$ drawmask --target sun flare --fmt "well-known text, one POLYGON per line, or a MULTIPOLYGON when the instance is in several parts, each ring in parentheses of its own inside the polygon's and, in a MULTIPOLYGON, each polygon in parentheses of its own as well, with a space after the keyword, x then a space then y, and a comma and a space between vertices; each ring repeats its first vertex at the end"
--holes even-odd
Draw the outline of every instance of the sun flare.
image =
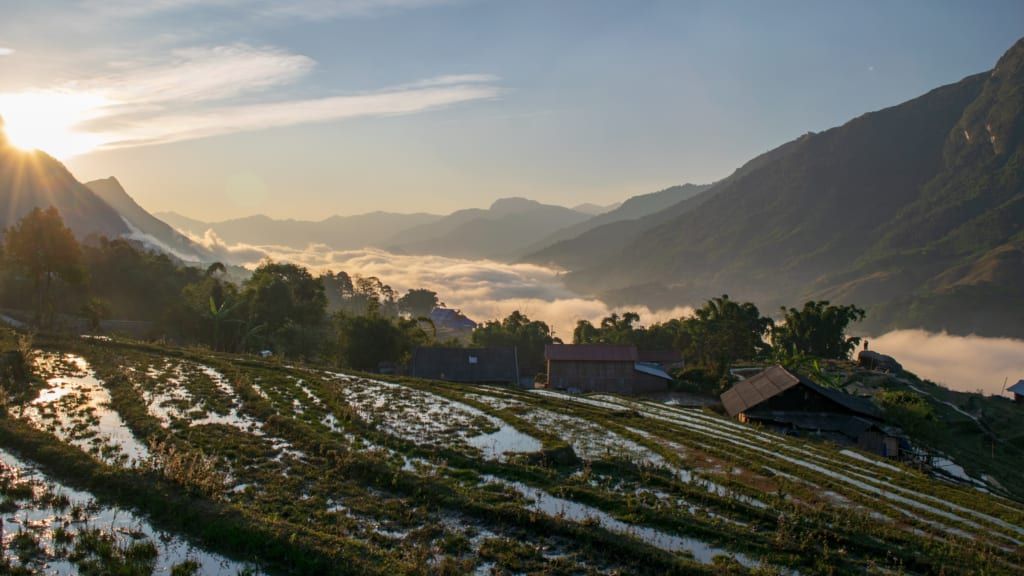
POLYGON ((0 94, 0 115, 3 119, 3 128, 9 142, 16 147, 25 150, 40 150, 58 158, 66 158, 88 152, 102 144, 102 136, 79 129, 82 123, 98 116, 101 109, 106 103, 104 98, 95 94, 66 92, 26 92, 0 94))

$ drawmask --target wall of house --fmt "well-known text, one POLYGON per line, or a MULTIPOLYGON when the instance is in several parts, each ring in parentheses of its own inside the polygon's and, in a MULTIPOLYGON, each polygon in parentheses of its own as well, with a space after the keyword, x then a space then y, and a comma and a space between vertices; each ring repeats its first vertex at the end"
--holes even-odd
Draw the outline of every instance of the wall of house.
POLYGON ((797 385, 759 404, 748 412, 752 414, 760 412, 785 411, 794 411, 811 413, 816 412, 846 414, 851 413, 847 408, 835 402, 803 385, 797 385))
POLYGON ((633 362, 548 361, 548 385, 553 388, 568 389, 577 389, 584 392, 603 392, 629 394, 663 392, 667 390, 667 380, 636 371, 633 362))
POLYGON ((569 389, 573 388, 589 392, 616 392, 631 393, 634 380, 634 371, 633 362, 593 362, 571 361, 548 361, 548 385, 553 388, 569 389))

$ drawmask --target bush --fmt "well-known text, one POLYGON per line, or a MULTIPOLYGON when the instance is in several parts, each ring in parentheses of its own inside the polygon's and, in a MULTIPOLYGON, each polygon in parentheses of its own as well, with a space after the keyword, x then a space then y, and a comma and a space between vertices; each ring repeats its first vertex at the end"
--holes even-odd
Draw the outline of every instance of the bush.
POLYGON ((675 389, 679 391, 703 395, 717 395, 729 386, 729 382, 725 380, 717 373, 704 368, 696 367, 677 371, 673 375, 676 381, 675 389))
POLYGON ((898 424, 908 432, 913 433, 925 430, 929 424, 936 419, 933 406, 925 399, 918 394, 906 391, 882 391, 876 396, 876 400, 883 408, 888 419, 898 424))

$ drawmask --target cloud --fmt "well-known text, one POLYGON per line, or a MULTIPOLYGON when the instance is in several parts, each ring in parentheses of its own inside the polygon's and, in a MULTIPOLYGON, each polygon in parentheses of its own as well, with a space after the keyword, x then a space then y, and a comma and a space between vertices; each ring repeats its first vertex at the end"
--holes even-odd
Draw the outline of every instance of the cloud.
POLYGON ((197 236, 183 231, 179 231, 197 244, 206 249, 214 260, 235 264, 249 264, 256 263, 266 258, 270 257, 268 253, 256 247, 245 245, 228 245, 218 236, 214 230, 208 229, 203 236, 197 236))
POLYGON ((224 9, 237 10, 240 18, 258 17, 264 18, 316 20, 361 17, 367 17, 449 3, 454 0, 81 0, 78 5, 88 13, 107 18, 136 19, 189 10, 212 9, 224 9))
POLYGON ((1024 341, 1011 339, 970 336, 956 336, 945 333, 931 333, 920 330, 901 330, 888 333, 879 337, 868 338, 870 348, 895 357, 908 370, 923 378, 928 379, 958 391, 973 392, 980 390, 987 394, 1000 394, 1005 380, 1011 385, 1024 377, 1024 341))
POLYGON ((318 122, 335 121, 360 117, 378 117, 411 114, 471 101, 492 99, 499 96, 500 90, 494 86, 456 85, 432 88, 384 91, 352 96, 339 96, 300 100, 289 100, 260 104, 225 106, 178 114, 144 114, 140 117, 133 115, 92 122, 99 128, 115 125, 104 148, 111 148, 168 143, 232 133, 318 122))
POLYGON ((274 47, 255 47, 244 44, 222 46, 185 48, 173 51, 170 60, 150 65, 137 65, 121 64, 129 70, 77 83, 80 89, 106 93, 108 98, 124 106, 169 103, 178 104, 221 100, 290 83, 304 76, 314 68, 315 62, 310 58, 274 47))
MULTIPOLYGON (((314 244, 302 250, 279 246, 245 247, 256 251, 249 260, 231 260, 237 264, 255 265, 265 255, 275 260, 298 263, 318 273, 329 270, 346 272, 353 275, 376 276, 400 292, 421 287, 434 290, 447 305, 459 309, 478 322, 503 317, 516 310, 549 323, 560 337, 570 340, 577 321, 582 319, 597 321, 615 311, 623 311, 596 299, 582 298, 566 289, 559 280, 559 271, 531 264, 510 264, 484 260, 469 260, 436 256, 400 255, 374 249, 340 251, 314 244)), ((671 310, 654 312, 644 307, 633 306, 628 309, 639 313, 644 324, 692 315, 692 308, 682 307, 671 310)))
POLYGON ((15 51, 13 49, 6 47, 0 47, 0 57, 4 56, 8 56, 14 54, 15 51))
MULTIPOLYGON (((428 255, 399 255, 376 249, 336 250, 319 243, 302 249, 280 246, 227 246, 210 230, 199 243, 218 252, 225 261, 252 267, 265 258, 301 264, 318 273, 330 270, 377 277, 400 292, 421 287, 434 290, 448 306, 460 309, 477 322, 504 317, 515 309, 551 325, 559 337, 570 341, 577 320, 598 321, 613 312, 636 311, 644 325, 693 315, 693 308, 684 306, 655 311, 639 306, 617 308, 597 299, 581 297, 562 286, 558 270, 531 264, 510 264, 485 260, 469 260, 428 255)), ((921 330, 902 330, 868 338, 871 349, 894 356, 911 372, 955 390, 971 392, 982 390, 987 394, 1000 394, 1005 378, 1012 384, 1024 377, 1024 341, 1019 340, 929 333, 921 330)))
POLYGON ((354 118, 411 114, 472 101, 492 99, 501 95, 494 75, 468 74, 439 76, 376 91, 297 98, 271 97, 263 93, 290 86, 309 74, 317 65, 311 58, 275 47, 235 44, 219 46, 179 49, 160 59, 117 63, 115 71, 13 93, 0 93, 0 102, 32 102, 32 106, 20 107, 38 118, 23 119, 26 123, 47 124, 55 135, 49 148, 71 140, 87 142, 89 146, 76 146, 71 153, 80 153, 97 148, 114 148, 168 143, 245 131, 354 118), (70 102, 76 105, 74 116, 56 126, 53 113, 67 110, 46 110, 45 102, 70 102))

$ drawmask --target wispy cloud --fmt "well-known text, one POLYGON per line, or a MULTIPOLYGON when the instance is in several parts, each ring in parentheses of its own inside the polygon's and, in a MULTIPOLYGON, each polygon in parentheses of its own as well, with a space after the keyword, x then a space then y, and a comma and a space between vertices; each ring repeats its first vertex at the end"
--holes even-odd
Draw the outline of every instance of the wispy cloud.
POLYGON ((465 102, 495 98, 500 93, 497 87, 474 85, 451 85, 419 89, 388 90, 353 96, 340 96, 298 100, 288 100, 261 104, 226 106, 206 109, 198 112, 180 114, 134 115, 95 121, 97 125, 118 123, 112 133, 120 138, 105 143, 107 148, 174 142, 237 132, 362 117, 377 117, 417 113, 465 102))
MULTIPOLYGON (((160 60, 149 59, 118 63, 105 72, 49 86, 39 86, 16 93, 0 93, 0 102, 63 102, 90 103, 89 109, 77 111, 69 125, 51 126, 59 141, 77 139, 90 145, 74 147, 73 154, 95 149, 160 144, 245 131, 354 118, 411 114, 471 101, 491 99, 500 95, 496 76, 484 74, 443 75, 369 92, 285 98, 274 94, 284 88, 292 88, 315 69, 316 63, 311 58, 275 47, 256 47, 243 44, 179 49, 160 60)), ((39 105, 18 107, 39 114, 47 114, 39 105)))
POLYGON ((140 18, 195 9, 239 9, 239 17, 292 18, 308 20, 319 20, 352 17, 366 17, 441 4, 451 3, 456 0, 80 0, 79 6, 90 13, 110 18, 140 18))
POLYGON ((314 68, 315 62, 309 57, 272 47, 254 47, 242 44, 225 46, 201 47, 181 49, 172 52, 169 60, 155 63, 122 63, 124 71, 78 83, 84 90, 107 92, 110 98, 126 104, 173 102, 180 103, 221 100, 251 92, 261 91, 292 82, 304 76, 314 68))
POLYGON ((6 47, 0 47, 0 57, 12 55, 15 51, 13 49, 6 47))
POLYGON ((262 2, 265 6, 261 12, 265 15, 283 17, 294 17, 311 20, 351 17, 366 17, 385 13, 426 7, 435 5, 451 3, 455 0, 300 0, 296 1, 272 1, 262 2))

